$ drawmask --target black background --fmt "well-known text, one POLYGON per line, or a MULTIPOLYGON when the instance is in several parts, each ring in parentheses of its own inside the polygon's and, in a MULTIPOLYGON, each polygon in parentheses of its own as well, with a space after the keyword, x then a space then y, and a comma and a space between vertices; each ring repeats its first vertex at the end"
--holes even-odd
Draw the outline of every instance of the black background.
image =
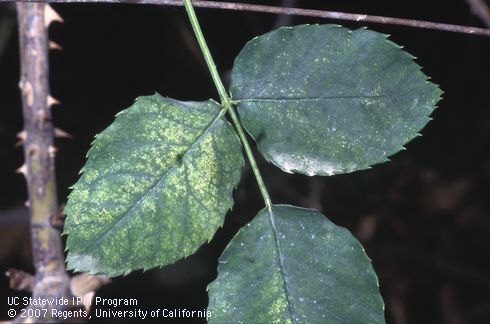
MULTIPOLYGON (((317 208, 337 224, 349 228, 363 243, 379 276, 388 323, 490 323, 490 226, 488 190, 490 183, 490 107, 488 102, 490 69, 490 37, 466 35, 393 26, 368 24, 371 29, 390 34, 392 40, 404 46, 446 94, 420 137, 407 145, 407 150, 396 154, 390 162, 365 171, 331 177, 310 177, 286 174, 257 156, 274 202, 317 208)), ((181 100, 203 100, 217 95, 182 8, 130 5, 83 4, 79 5, 53 5, 66 22, 50 26, 50 37, 64 48, 51 53, 51 84, 53 96, 61 100, 62 105, 53 107, 55 125, 71 133, 75 139, 58 141, 57 171, 59 200, 64 203, 70 186, 76 181, 92 138, 112 122, 116 113, 129 106, 137 96, 158 93, 181 100)), ((212 242, 203 247, 194 255, 167 268, 135 273, 114 280, 98 292, 98 296, 138 298, 142 308, 177 307, 197 310, 207 306, 206 285, 216 277, 217 257, 239 228, 264 206, 249 167, 244 170, 240 187, 235 192, 236 204, 212 242)), ((14 147, 16 133, 23 128, 19 92, 17 87, 19 70, 17 37, 15 27, 5 49, 0 55, 0 257, 0 274, 10 266, 32 271, 26 243, 29 239, 22 205, 26 198, 25 181, 13 171, 23 163, 22 150, 14 147), (14 208, 18 216, 11 217, 14 208)), ((367 24, 295 17, 285 21, 276 15, 197 9, 208 43, 226 83, 234 59, 247 40, 270 30, 279 24, 322 23, 340 23, 354 29, 367 24)), ((296 1, 294 6, 301 7, 410 18, 477 26, 483 26, 464 0, 440 1, 331 0, 327 1, 296 1)), ((23 294, 9 290, 6 276, 0 276, 0 320, 6 320, 6 297, 23 294)), ((10 10, 4 4, 0 8, 0 19, 8 19, 10 10)), ((279 4, 279 1, 261 1, 262 4, 279 4)))

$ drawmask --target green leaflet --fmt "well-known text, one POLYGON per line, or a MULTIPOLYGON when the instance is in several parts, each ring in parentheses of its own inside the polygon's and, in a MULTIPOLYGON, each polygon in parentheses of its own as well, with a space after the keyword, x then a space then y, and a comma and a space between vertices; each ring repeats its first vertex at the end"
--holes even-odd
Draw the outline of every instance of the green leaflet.
POLYGON ((386 39, 386 35, 364 29, 352 31, 337 25, 300 25, 276 30, 251 40, 237 56, 233 69, 231 91, 244 127, 253 136, 265 158, 287 172, 295 172, 311 175, 330 175, 355 171, 368 168, 372 165, 386 161, 388 157, 401 150, 403 145, 413 139, 429 120, 429 116, 440 98, 441 92, 437 86, 429 82, 411 56, 394 43, 386 39))
POLYGON ((222 225, 225 214, 233 205, 232 192, 239 182, 241 169, 244 163, 240 143, 235 131, 224 117, 224 110, 213 101, 199 102, 180 102, 157 95, 140 97, 132 107, 119 113, 114 123, 96 137, 88 154, 88 158, 81 177, 74 187, 65 209, 66 215, 65 234, 69 234, 67 239, 68 267, 80 271, 113 275, 126 274, 135 269, 147 269, 172 263, 195 252, 202 244, 211 239, 218 227, 222 225))
POLYGON ((245 227, 241 229, 222 254, 218 268, 218 277, 209 287, 209 303, 208 310, 212 312, 209 323, 384 323, 384 306, 379 291, 378 282, 369 260, 360 244, 347 230, 332 223, 320 213, 314 210, 285 205, 274 205, 271 214, 265 209, 259 212, 255 219, 245 227))

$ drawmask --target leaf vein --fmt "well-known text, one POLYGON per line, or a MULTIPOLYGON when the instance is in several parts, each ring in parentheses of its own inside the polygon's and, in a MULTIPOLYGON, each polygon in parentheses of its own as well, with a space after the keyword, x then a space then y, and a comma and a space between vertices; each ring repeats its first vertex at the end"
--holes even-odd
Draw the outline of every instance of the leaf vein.
POLYGON ((280 244, 277 233, 277 229, 275 224, 274 215, 271 209, 268 210, 269 218, 269 222, 270 222, 274 238, 274 242, 279 255, 278 257, 279 261, 279 266, 283 279, 283 288, 285 293, 287 297, 288 306, 288 310, 291 317, 292 323, 297 323, 296 318, 294 315, 294 307, 292 302, 290 298, 291 295, 289 289, 287 276, 282 256, 283 253, 280 244))
MULTIPOLYGON (((141 195, 135 203, 124 213, 119 217, 102 233, 98 239, 92 241, 92 244, 87 245, 87 247, 80 252, 85 252, 92 249, 98 245, 118 227, 127 217, 143 200, 150 193, 156 188, 164 181, 165 181, 169 174, 173 172, 178 163, 175 163, 172 167, 167 170, 158 181, 157 181, 145 191, 141 195)), ((211 123, 207 125, 203 132, 199 135, 191 146, 183 154, 184 158, 205 136, 208 132, 223 115, 226 110, 221 110, 211 123)))

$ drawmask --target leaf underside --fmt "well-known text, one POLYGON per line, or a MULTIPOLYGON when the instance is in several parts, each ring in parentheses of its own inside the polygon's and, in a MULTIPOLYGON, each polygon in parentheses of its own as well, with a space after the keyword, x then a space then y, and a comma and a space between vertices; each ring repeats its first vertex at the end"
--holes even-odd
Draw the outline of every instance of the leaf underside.
POLYGON ((67 260, 69 268, 79 271, 112 275, 126 274, 136 269, 148 269, 169 264, 196 251, 202 244, 211 239, 215 232, 223 223, 225 214, 233 205, 232 192, 239 182, 241 169, 244 163, 239 140, 235 131, 225 118, 223 110, 214 101, 198 102, 181 102, 156 95, 141 97, 129 108, 118 114, 113 124, 96 137, 88 154, 88 158, 81 177, 74 186, 65 209, 67 216, 64 233, 68 234, 67 245, 68 253, 67 260))
POLYGON ((377 278, 369 260, 360 244, 347 230, 332 223, 323 215, 314 210, 284 205, 274 205, 270 214, 265 208, 256 217, 236 235, 220 257, 217 279, 209 285, 209 304, 208 309, 212 312, 209 323, 384 323, 384 306, 379 290, 377 278))
POLYGON ((404 144, 413 139, 429 120, 429 116, 440 98, 441 92, 437 86, 429 82, 411 56, 394 43, 386 39, 386 35, 364 29, 352 31, 337 25, 300 25, 300 26, 281 28, 254 39, 247 43, 236 59, 232 73, 231 91, 243 125, 256 141, 259 149, 266 159, 285 171, 313 175, 331 175, 365 169, 375 164, 387 161, 388 157, 401 150, 404 144))

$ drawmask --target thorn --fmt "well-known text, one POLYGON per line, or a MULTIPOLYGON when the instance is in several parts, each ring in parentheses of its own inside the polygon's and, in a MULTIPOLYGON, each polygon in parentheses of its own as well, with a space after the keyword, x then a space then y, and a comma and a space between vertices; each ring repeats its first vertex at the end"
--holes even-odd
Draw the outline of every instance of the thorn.
POLYGON ((35 155, 38 151, 38 146, 35 144, 33 144, 29 146, 28 151, 28 155, 31 156, 35 155))
POLYGON ((9 287, 12 289, 18 290, 23 290, 31 292, 33 288, 34 284, 34 279, 33 275, 30 274, 21 270, 10 268, 6 273, 6 274, 9 278, 9 287))
POLYGON ((24 175, 27 179, 27 172, 28 174, 27 165, 24 163, 20 168, 16 169, 15 173, 20 173, 24 175))
POLYGON ((63 212, 65 205, 66 204, 61 204, 58 209, 56 213, 52 216, 51 221, 51 225, 52 227, 61 231, 63 230, 64 224, 66 217, 66 216, 63 212))
POLYGON ((25 130, 22 131, 17 133, 16 137, 19 139, 17 143, 16 143, 14 147, 17 147, 22 146, 25 141, 27 137, 27 134, 25 130))
POLYGON ((40 121, 41 127, 44 127, 44 124, 47 118, 46 113, 44 110, 40 110, 38 113, 40 121))
POLYGON ((32 107, 34 100, 33 89, 31 83, 27 81, 22 81, 18 83, 23 97, 25 98, 26 102, 29 107, 32 107))
POLYGON ((60 50, 60 51, 64 49, 57 43, 53 41, 49 41, 49 45, 48 46, 50 50, 60 50))
POLYGON ((70 134, 58 128, 54 128, 54 136, 58 138, 72 138, 74 137, 70 134))
POLYGON ((24 141, 26 140, 27 136, 27 134, 25 130, 21 130, 23 131, 17 133, 17 135, 16 135, 19 140, 24 141))
POLYGON ((60 15, 50 6, 52 5, 47 5, 45 6, 44 17, 45 27, 47 28, 49 27, 51 23, 56 22, 63 23, 64 21, 60 15))
POLYGON ((47 100, 47 105, 51 107, 51 106, 56 105, 58 105, 62 103, 57 99, 53 97, 50 95, 48 95, 47 100))
POLYGON ((53 158, 54 158, 56 154, 58 151, 58 149, 57 148, 53 146, 49 146, 48 151, 50 157, 53 158))

